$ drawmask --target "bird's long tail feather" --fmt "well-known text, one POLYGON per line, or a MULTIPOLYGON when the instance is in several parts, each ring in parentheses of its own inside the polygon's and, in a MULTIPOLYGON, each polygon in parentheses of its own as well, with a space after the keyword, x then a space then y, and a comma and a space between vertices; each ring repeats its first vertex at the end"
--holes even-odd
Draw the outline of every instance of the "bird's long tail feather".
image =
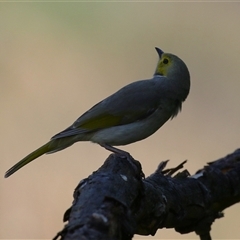
POLYGON ((50 142, 47 143, 31 153, 25 157, 8 170, 5 174, 5 178, 9 177, 11 175, 27 164, 29 163, 40 156, 46 153, 51 149, 49 149, 50 145, 50 142))

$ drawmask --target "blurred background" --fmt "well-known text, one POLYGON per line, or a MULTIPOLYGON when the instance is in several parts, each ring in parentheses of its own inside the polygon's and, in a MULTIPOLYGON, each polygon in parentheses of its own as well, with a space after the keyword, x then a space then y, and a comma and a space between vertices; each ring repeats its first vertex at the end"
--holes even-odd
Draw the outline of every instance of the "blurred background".
MULTIPOLYGON (((184 160, 189 160, 185 166, 192 174, 209 162, 222 157, 238 148, 240 139, 239 131, 240 121, 240 74, 239 70, 240 36, 239 26, 240 20, 240 3, 142 3, 106 3, 16 3, 0 3, 0 102, 1 120, 0 207, 0 239, 50 239, 63 228, 62 218, 65 211, 71 204, 73 191, 80 180, 86 177, 99 168, 110 153, 99 146, 88 142, 78 143, 63 151, 50 155, 45 155, 25 167, 8 179, 3 178, 5 171, 26 155, 48 141, 50 137, 69 126, 84 112, 96 103, 130 82, 141 79, 151 78, 156 66, 158 57, 154 47, 157 46, 164 51, 176 54, 186 62, 191 74, 191 92, 183 106, 183 110, 177 117, 167 123, 154 135, 143 141, 121 147, 142 163, 143 170, 148 177, 162 160, 170 159, 168 167, 174 167, 184 160)), ((239 224, 240 206, 236 205, 224 211, 226 217, 215 221, 212 227, 212 239, 240 239, 239 224)), ((172 229, 158 231, 152 239, 199 239, 194 233, 181 236, 172 229)), ((135 236, 135 240, 148 238, 135 236)))

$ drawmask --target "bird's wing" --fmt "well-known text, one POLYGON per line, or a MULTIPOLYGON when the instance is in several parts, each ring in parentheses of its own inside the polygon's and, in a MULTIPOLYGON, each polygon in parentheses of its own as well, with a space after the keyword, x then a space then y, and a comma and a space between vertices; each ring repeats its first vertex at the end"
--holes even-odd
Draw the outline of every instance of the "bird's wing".
POLYGON ((161 84, 165 81, 165 77, 158 77, 158 79, 142 80, 129 84, 107 98, 95 105, 81 116, 68 128, 54 136, 53 138, 57 138, 66 137, 86 132, 90 132, 109 127, 131 123, 145 118, 154 112, 161 104, 161 99, 165 96, 162 96, 161 86, 165 84, 161 84))

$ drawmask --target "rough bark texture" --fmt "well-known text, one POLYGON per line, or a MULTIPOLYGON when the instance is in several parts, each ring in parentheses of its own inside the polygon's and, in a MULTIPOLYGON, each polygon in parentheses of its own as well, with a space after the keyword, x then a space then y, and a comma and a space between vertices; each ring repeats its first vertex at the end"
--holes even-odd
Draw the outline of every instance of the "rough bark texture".
POLYGON ((223 158, 210 163, 191 177, 186 170, 179 172, 174 176, 173 175, 182 168, 185 162, 173 169, 164 170, 168 161, 160 163, 159 168, 150 176, 144 179, 140 163, 129 156, 128 158, 114 154, 110 155, 101 167, 86 179, 82 180, 76 188, 74 194, 74 200, 71 208, 67 210, 64 216, 64 221, 68 221, 64 228, 54 239, 105 240, 125 240, 132 239, 134 234, 149 235, 154 235, 158 229, 165 228, 173 228, 178 232, 182 234, 194 231, 203 240, 211 239, 210 234, 211 226, 215 219, 223 217, 222 211, 226 208, 240 201, 240 148, 233 153, 223 158))

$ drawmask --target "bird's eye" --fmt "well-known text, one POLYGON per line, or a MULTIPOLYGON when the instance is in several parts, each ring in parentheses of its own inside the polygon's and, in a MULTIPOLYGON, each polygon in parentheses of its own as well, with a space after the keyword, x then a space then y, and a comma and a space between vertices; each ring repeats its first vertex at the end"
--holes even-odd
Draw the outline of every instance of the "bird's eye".
POLYGON ((169 60, 165 58, 164 60, 163 58, 163 63, 166 64, 168 64, 169 60))

